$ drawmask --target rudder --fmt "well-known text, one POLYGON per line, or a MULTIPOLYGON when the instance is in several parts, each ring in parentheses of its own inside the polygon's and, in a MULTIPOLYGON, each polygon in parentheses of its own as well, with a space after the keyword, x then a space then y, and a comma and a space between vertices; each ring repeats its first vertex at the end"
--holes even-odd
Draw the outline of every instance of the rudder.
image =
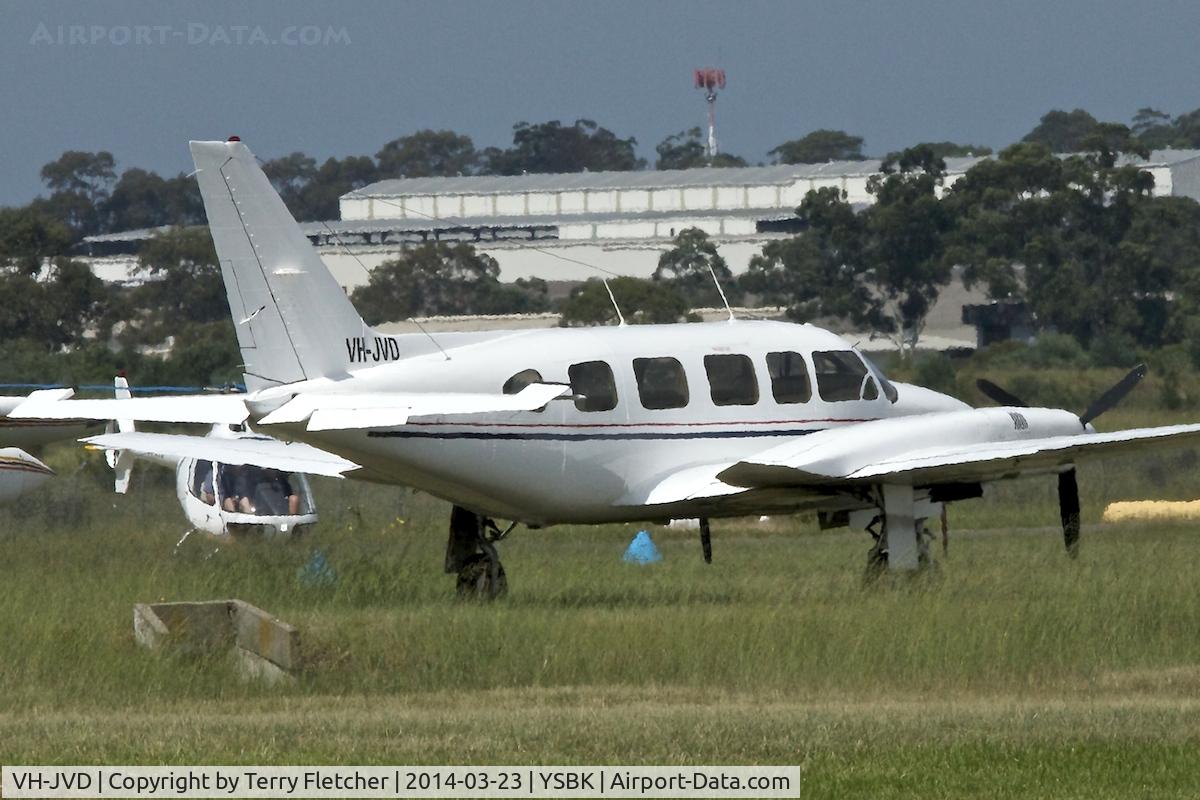
POLYGON ((189 143, 230 306, 250 390, 321 377, 340 377, 347 374, 347 342, 371 333, 292 216, 247 147, 236 141, 189 143))

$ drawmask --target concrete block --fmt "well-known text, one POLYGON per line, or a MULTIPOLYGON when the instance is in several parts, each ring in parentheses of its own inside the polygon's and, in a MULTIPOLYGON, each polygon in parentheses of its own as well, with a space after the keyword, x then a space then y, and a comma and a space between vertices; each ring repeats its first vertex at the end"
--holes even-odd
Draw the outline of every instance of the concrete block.
POLYGON ((295 683, 295 677, 287 671, 268 660, 240 647, 236 646, 230 650, 230 658, 234 668, 241 677, 247 680, 259 681, 272 686, 281 683, 295 683))
POLYGON ((239 600, 233 602, 233 620, 236 642, 238 646, 267 660, 286 670, 296 670, 300 668, 300 651, 299 632, 296 628, 249 604, 239 600))
POLYGON ((155 614, 150 605, 138 603, 134 605, 133 614, 133 621, 135 641, 140 645, 148 649, 154 649, 163 645, 171 633, 160 618, 155 614))
POLYGON ((274 683, 282 676, 301 669, 299 630, 245 601, 233 600, 139 604, 134 605, 134 636, 140 645, 149 649, 169 647, 185 653, 197 654, 230 651, 239 672, 245 676, 274 683))

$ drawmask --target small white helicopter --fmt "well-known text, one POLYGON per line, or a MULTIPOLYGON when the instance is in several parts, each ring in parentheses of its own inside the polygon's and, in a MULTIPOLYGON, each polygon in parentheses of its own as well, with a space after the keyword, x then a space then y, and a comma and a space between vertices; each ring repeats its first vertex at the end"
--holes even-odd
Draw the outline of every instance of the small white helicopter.
MULTIPOLYGON (((247 426, 213 425, 209 438, 219 439, 234 452, 221 462, 191 456, 169 455, 148 451, 139 452, 136 457, 175 468, 177 500, 192 527, 179 540, 180 545, 195 531, 223 539, 254 535, 263 538, 294 537, 319 520, 307 475, 256 464, 250 448, 246 452, 247 458, 239 459, 236 454, 239 444, 254 445, 269 438, 249 431, 247 426)), ((115 490, 122 495, 128 491, 134 454, 130 449, 106 452, 109 465, 116 471, 115 490)), ((116 399, 129 399, 131 394, 126 377, 118 376, 114 381, 116 399)), ((124 434, 137 435, 132 420, 119 420, 109 424, 110 433, 114 428, 124 434)))

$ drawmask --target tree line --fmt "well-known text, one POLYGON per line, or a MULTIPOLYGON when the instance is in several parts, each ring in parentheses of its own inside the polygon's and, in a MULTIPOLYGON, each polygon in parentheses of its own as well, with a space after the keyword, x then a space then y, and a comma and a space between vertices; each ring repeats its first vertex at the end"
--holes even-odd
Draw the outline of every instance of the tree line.
MULTIPOLYGON (((687 320, 694 308, 720 306, 714 273, 732 303, 779 304, 796 320, 829 320, 890 334, 901 347, 911 347, 954 266, 993 298, 1025 301, 1041 326, 1070 336, 1107 362, 1124 362, 1139 348, 1181 347, 1200 362, 1195 310, 1200 296, 1198 204, 1184 198, 1153 196, 1152 177, 1121 161, 1122 154, 1146 155, 1150 147, 1200 145, 1200 111, 1172 117, 1143 108, 1130 126, 1099 122, 1083 111, 1051 111, 1022 141, 975 165, 953 186, 945 186, 945 157, 986 149, 938 141, 886 156, 869 189, 877 202, 857 211, 833 188, 810 193, 797 210, 806 232, 768 243, 744 275, 735 278, 703 231, 682 231, 650 280, 623 278, 583 284, 564 300, 553 302, 543 281, 500 282, 497 262, 466 244, 435 243, 413 248, 374 271, 369 289, 352 298, 370 322, 436 314, 483 314, 558 311, 564 325, 615 322, 610 289, 629 323, 687 320)), ((142 248, 139 261, 154 279, 135 287, 107 286, 69 254, 81 235, 93 231, 202 223, 203 209, 193 180, 181 175, 166 179, 135 167, 117 175, 111 154, 67 153, 41 170, 50 195, 18 208, 0 208, 0 381, 92 381, 120 368, 140 369, 142 383, 219 383, 239 378, 238 355, 210 236, 203 228, 171 228, 142 248), (171 358, 157 355, 169 345, 171 358)), ((317 162, 299 153, 266 162, 266 170, 298 216, 335 216, 337 196, 384 175, 492 174, 499 170, 640 169, 634 141, 585 121, 515 126, 513 147, 476 150, 470 138, 446 131, 423 131, 391 141, 376 154, 317 162)), ((771 151, 778 162, 862 157, 862 139, 834 131, 817 131, 771 151)), ((706 165, 699 129, 671 136, 658 146, 659 166, 706 165)))
MULTIPOLYGON (((423 129, 387 142, 373 156, 355 155, 322 161, 299 151, 263 162, 264 170, 295 216, 302 221, 336 219, 340 195, 387 178, 641 170, 649 163, 638 156, 636 137, 622 137, 592 120, 580 119, 569 125, 557 120, 538 123, 518 122, 513 129, 511 146, 478 148, 470 136, 448 130, 423 129)), ((30 203, 32 210, 63 223, 76 239, 86 235, 165 226, 203 224, 205 213, 194 180, 183 174, 167 178, 136 166, 117 173, 115 158, 108 152, 69 151, 43 167, 40 174, 49 194, 30 203)), ((866 159, 863 137, 838 130, 819 129, 770 149, 771 162, 782 164, 866 159)), ((1131 135, 1148 148, 1200 148, 1200 108, 1174 117, 1153 108, 1141 108, 1132 119, 1131 135)), ((1079 152, 1087 138, 1106 125, 1082 109, 1049 111, 1021 142, 1043 144, 1055 153, 1079 152)), ((708 157, 701 128, 696 127, 668 136, 656 146, 655 169, 745 166, 748 160, 728 152, 708 157)), ((943 141, 923 144, 940 158, 993 153, 985 146, 943 141)))

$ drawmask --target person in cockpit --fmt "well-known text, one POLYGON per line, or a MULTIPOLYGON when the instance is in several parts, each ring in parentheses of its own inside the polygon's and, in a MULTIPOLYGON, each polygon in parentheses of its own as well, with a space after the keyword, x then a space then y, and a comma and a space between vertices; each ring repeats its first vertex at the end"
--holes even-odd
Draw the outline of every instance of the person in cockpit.
POLYGON ((221 465, 220 476, 220 482, 222 501, 222 508, 226 511, 253 514, 255 510, 250 495, 253 488, 251 470, 245 465, 221 465))
MULTIPOLYGON (((286 498, 287 515, 294 516, 299 515, 300 497, 294 489, 288 475, 279 469, 264 469, 259 487, 260 491, 265 490, 268 496, 286 498)), ((283 512, 281 507, 278 513, 283 512)))

